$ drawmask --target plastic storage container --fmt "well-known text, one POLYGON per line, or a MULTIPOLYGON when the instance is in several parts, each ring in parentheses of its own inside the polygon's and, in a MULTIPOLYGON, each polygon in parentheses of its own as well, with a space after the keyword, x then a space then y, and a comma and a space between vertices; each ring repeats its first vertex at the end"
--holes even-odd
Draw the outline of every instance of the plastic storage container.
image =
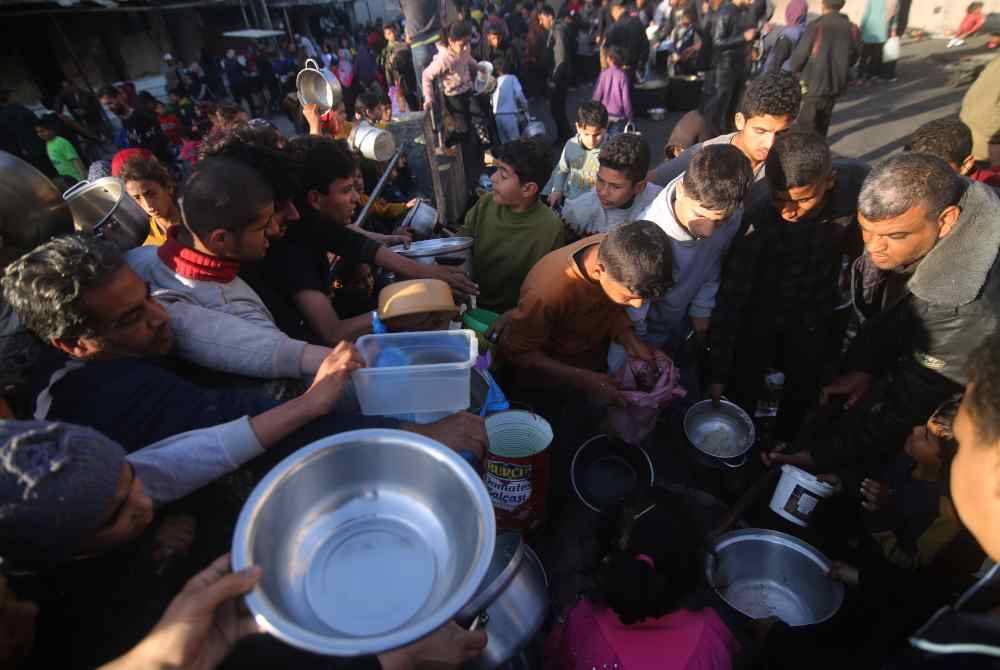
POLYGON ((444 412, 465 410, 470 404, 470 371, 478 356, 478 348, 475 333, 470 330, 443 331, 366 335, 358 339, 356 345, 368 366, 351 374, 362 413, 366 415, 394 415, 414 413, 444 412))

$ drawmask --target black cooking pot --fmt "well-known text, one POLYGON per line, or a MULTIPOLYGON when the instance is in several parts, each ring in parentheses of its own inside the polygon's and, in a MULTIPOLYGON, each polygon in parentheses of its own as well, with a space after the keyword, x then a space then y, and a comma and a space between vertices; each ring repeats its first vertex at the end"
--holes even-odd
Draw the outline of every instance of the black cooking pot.
POLYGON ((639 488, 653 486, 655 475, 653 464, 647 453, 642 447, 628 444, 601 434, 588 439, 577 449, 571 464, 571 479, 573 488, 581 502, 592 510, 601 513, 607 512, 639 488))

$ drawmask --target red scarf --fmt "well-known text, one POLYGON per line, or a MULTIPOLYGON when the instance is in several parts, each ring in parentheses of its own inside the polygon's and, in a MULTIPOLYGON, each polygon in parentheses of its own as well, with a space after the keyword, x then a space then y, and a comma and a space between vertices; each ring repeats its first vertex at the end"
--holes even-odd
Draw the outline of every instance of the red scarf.
POLYGON ((180 230, 180 226, 174 226, 167 232, 167 241, 158 248, 158 256, 163 263, 169 267, 179 276, 196 280, 223 283, 230 283, 236 278, 240 267, 239 262, 208 255, 189 247, 183 245, 177 240, 180 230))

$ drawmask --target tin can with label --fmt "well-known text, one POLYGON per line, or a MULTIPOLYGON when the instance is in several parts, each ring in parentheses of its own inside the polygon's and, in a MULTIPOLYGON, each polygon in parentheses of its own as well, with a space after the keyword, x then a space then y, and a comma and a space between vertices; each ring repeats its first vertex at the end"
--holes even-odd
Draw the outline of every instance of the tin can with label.
POLYGON ((498 530, 528 530, 544 520, 547 499, 549 455, 547 450, 553 439, 552 427, 541 417, 528 411, 512 410, 491 415, 486 420, 486 429, 489 441, 489 447, 485 461, 485 483, 494 506, 498 530))

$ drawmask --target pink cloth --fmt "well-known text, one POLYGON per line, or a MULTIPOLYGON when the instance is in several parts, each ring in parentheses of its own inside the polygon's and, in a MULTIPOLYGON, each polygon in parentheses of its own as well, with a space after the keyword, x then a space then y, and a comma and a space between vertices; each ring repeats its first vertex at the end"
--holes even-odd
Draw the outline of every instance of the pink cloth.
POLYGON ((565 624, 553 631, 548 643, 546 667, 558 670, 587 670, 616 667, 620 670, 730 670, 735 655, 739 649, 738 642, 716 613, 711 608, 700 611, 678 610, 658 619, 625 626, 611 610, 598 607, 584 598, 568 614, 565 624))
POLYGON ((676 398, 684 397, 687 392, 679 383, 680 378, 678 369, 664 352, 657 350, 655 354, 655 365, 642 360, 629 358, 621 367, 611 373, 627 404, 624 408, 612 407, 608 409, 608 418, 615 434, 628 444, 638 445, 654 429, 661 411, 676 398))

